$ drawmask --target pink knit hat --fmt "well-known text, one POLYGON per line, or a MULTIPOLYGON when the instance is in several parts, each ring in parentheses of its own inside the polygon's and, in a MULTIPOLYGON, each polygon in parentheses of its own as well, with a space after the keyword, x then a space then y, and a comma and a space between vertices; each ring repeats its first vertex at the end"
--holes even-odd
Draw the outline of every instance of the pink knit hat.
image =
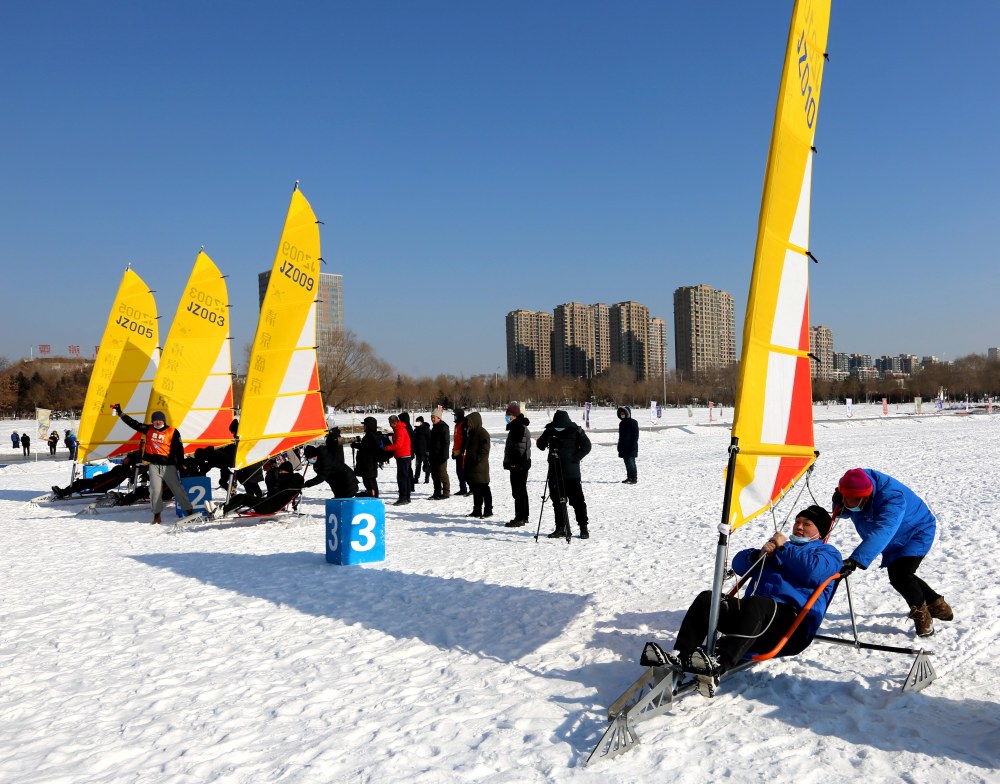
POLYGON ((872 482, 863 469, 859 468, 855 468, 847 471, 842 477, 839 482, 838 489, 843 496, 852 497, 864 497, 870 495, 874 490, 872 482))

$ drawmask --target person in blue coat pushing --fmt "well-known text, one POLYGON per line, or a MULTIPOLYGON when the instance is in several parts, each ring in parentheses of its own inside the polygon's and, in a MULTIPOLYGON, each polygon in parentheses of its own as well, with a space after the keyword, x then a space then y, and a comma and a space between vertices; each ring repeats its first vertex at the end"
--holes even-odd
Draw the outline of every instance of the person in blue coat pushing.
POLYGON ((932 546, 936 531, 936 519, 924 501, 908 487, 895 478, 871 469, 853 468, 843 475, 833 496, 834 509, 852 521, 862 541, 846 560, 842 573, 849 574, 858 567, 865 569, 881 554, 881 567, 886 568, 891 585, 907 602, 918 636, 925 637, 934 634, 933 618, 948 621, 953 620, 953 611, 944 599, 915 573, 932 546))

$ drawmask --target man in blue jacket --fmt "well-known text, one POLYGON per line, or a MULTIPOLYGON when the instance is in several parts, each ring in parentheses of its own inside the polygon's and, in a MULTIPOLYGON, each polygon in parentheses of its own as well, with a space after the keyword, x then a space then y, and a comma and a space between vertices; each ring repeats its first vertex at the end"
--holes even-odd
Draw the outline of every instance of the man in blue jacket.
POLYGON ((624 461, 626 472, 626 479, 621 483, 628 484, 637 484, 637 471, 636 460, 638 453, 639 427, 638 423, 631 415, 631 411, 629 407, 624 406, 617 409, 617 415, 619 419, 619 434, 617 448, 619 457, 624 461))
POLYGON ((890 583, 908 604, 917 635, 923 637, 933 635, 933 618, 948 621, 953 620, 953 613, 946 601, 915 573, 931 547, 936 533, 936 519, 924 501, 905 485, 891 476, 869 469, 854 468, 843 475, 833 496, 834 508, 840 508, 841 514, 852 521, 862 541, 844 563, 844 574, 850 574, 857 566, 866 570, 878 554, 882 554, 881 567, 887 568, 890 583))
MULTIPOLYGON (((746 654, 768 652, 776 646, 818 586, 841 569, 842 559, 837 549, 823 541, 831 526, 831 515, 820 506, 812 505, 797 514, 790 537, 777 532, 759 549, 745 549, 733 558, 733 569, 741 574, 757 570, 748 583, 743 597, 722 596, 717 629, 722 635, 712 656, 702 647, 706 640, 712 591, 703 591, 693 602, 681 624, 675 645, 677 657, 660 654, 662 661, 650 660, 647 654, 651 646, 659 653, 656 643, 649 643, 643 657, 643 664, 673 664, 697 675, 699 693, 713 697, 721 675, 742 660, 746 654)), ((809 645, 819 628, 835 589, 832 581, 823 592, 780 652, 781 656, 799 653, 809 645)))

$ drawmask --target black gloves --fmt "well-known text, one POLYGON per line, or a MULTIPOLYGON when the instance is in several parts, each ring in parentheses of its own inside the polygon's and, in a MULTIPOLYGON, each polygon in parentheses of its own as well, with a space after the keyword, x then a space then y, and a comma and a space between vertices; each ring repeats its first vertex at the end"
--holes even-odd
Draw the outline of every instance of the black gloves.
POLYGON ((860 566, 857 562, 850 558, 849 558, 844 561, 843 565, 839 571, 842 578, 850 575, 860 566))
POLYGON ((111 405, 111 409, 120 415, 122 411, 120 404, 116 403, 111 405))
POLYGON ((834 491, 832 498, 832 503, 834 508, 843 507, 843 497, 839 489, 834 491))

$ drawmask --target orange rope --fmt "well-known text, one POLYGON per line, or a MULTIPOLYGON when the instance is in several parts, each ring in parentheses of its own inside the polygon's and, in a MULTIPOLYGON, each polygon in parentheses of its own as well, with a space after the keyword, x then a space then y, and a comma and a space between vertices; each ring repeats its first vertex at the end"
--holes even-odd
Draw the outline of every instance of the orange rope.
POLYGON ((758 654, 752 656, 750 661, 764 661, 777 656, 813 606, 827 586, 834 580, 840 577, 839 572, 825 580, 813 593, 803 608, 802 608, 790 627, 772 650, 766 653, 758 654))

